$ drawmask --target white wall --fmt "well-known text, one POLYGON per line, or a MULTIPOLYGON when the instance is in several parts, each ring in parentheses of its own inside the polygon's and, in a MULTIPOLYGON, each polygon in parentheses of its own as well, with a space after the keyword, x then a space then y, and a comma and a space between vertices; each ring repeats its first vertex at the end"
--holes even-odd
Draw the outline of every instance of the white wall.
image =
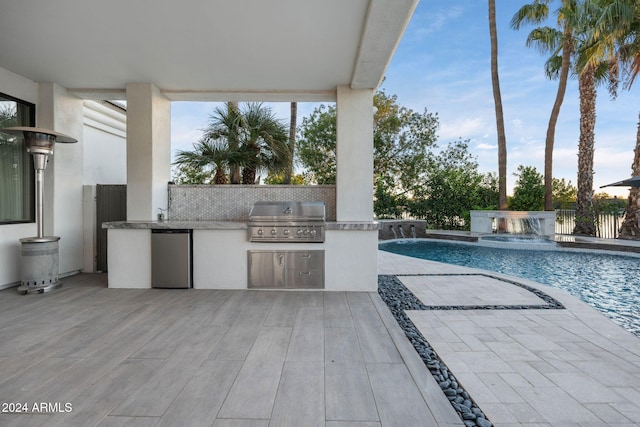
POLYGON ((78 142, 70 144, 56 143, 54 155, 50 156, 49 163, 45 172, 44 217, 45 235, 60 236, 59 251, 59 272, 62 276, 80 271, 83 266, 83 232, 82 228, 83 214, 82 206, 83 140, 83 101, 70 93, 65 88, 53 83, 39 83, 38 104, 36 110, 36 121, 38 126, 62 132, 78 140, 78 142))
MULTIPOLYGON (((58 144, 45 172, 45 234, 60 236, 60 260, 59 273, 63 275, 75 272, 83 268, 84 237, 83 232, 83 184, 126 184, 126 145, 125 138, 126 120, 122 114, 107 112, 97 103, 83 101, 70 94, 62 87, 50 83, 38 84, 0 67, 0 92, 19 99, 36 104, 37 126, 53 129, 79 139, 77 144, 58 144)), ((16 284, 21 280, 20 249, 19 239, 37 235, 36 223, 0 225, 0 289, 16 284)))
POLYGON ((108 184, 126 184, 127 173, 126 168, 126 114, 96 101, 84 101, 84 116, 83 139, 84 144, 83 161, 83 181, 84 185, 108 184))

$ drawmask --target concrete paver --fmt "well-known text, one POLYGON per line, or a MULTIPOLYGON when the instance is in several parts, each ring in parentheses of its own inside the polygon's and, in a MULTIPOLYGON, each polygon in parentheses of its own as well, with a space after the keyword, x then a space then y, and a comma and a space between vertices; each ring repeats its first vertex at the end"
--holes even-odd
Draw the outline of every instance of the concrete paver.
MULTIPOLYGON (((564 304, 564 309, 483 310, 479 309, 449 311, 436 309, 407 311, 408 316, 495 426, 523 426, 540 425, 553 426, 640 425, 640 338, 625 330, 585 303, 562 291, 524 279, 511 279, 542 291, 564 304)), ((496 279, 484 278, 479 292, 475 277, 455 274, 482 273, 477 270, 379 252, 379 274, 393 274, 427 306, 456 305, 463 300, 469 305, 492 305, 497 299, 502 304, 531 304, 537 297, 524 297, 513 290, 515 286, 499 279, 509 277, 494 273, 496 279), (459 301, 455 295, 465 295, 459 301)))

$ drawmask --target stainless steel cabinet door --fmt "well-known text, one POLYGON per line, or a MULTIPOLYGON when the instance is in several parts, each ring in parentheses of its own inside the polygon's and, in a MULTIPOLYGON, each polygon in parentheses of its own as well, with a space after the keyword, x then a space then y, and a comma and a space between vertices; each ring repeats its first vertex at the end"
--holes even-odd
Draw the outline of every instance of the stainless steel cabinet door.
POLYGON ((266 251, 248 251, 248 288, 285 288, 285 276, 286 252, 266 251))

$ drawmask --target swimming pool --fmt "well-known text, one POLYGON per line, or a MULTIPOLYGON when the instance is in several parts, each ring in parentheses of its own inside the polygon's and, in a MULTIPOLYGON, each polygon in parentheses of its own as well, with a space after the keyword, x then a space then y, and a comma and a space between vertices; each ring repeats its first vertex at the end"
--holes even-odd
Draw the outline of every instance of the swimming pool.
POLYGON ((507 249, 482 246, 472 243, 422 239, 407 239, 381 242, 378 249, 398 254, 429 260, 488 270, 525 278, 547 285, 565 290, 596 308, 628 330, 640 336, 640 257, 630 256, 597 252, 569 250, 544 250, 514 249, 513 244, 507 249))

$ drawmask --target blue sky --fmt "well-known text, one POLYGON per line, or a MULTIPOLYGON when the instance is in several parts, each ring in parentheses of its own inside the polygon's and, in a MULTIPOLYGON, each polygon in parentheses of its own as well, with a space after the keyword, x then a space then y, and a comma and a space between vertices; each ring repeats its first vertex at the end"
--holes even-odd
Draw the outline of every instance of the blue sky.
MULTIPOLYGON (((383 87, 387 93, 397 95, 400 104, 420 112, 427 110, 439 115, 438 145, 442 146, 459 138, 469 141, 470 150, 477 158, 481 172, 497 171, 497 140, 490 72, 490 50, 487 1, 475 0, 421 0, 387 71, 383 87)), ((534 166, 542 174, 544 166, 544 147, 547 125, 558 84, 545 78, 543 67, 546 58, 534 49, 524 46, 530 27, 515 31, 509 28, 510 19, 524 1, 496 0, 499 52, 498 62, 507 142, 508 168, 508 188, 510 193, 516 179, 513 175, 519 165, 534 166)), ((630 177, 640 108, 637 92, 639 83, 630 92, 624 91, 613 102, 604 86, 598 92, 594 173, 594 189, 627 198, 628 189, 613 187, 600 190, 599 186, 630 177)), ((569 82, 556 130, 554 157, 554 177, 570 180, 576 185, 578 139, 579 135, 579 102, 577 80, 573 79, 569 82)), ((199 138, 213 110, 213 104, 174 102, 172 106, 172 149, 188 149, 199 138)), ((278 116, 289 120, 289 103, 270 104, 278 116)), ((298 119, 310 113, 317 104, 299 104, 298 119)))

